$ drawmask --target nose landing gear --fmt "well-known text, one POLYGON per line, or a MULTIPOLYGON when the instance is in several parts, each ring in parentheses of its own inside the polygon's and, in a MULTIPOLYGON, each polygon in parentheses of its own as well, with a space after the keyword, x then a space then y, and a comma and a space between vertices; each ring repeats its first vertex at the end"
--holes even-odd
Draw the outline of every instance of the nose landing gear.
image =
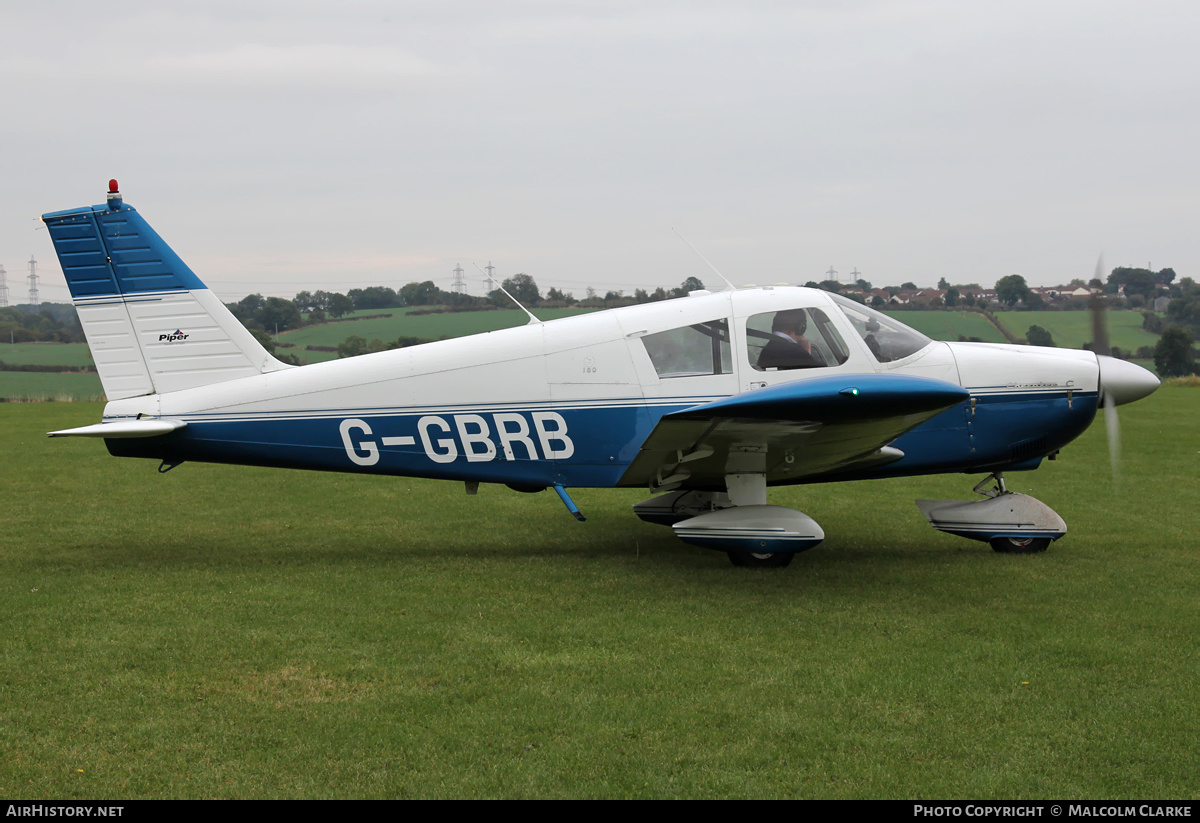
POLYGON ((1051 542, 1063 536, 1067 530, 1066 524, 1058 514, 1036 498, 1006 490, 1002 472, 995 472, 974 487, 974 491, 986 497, 982 501, 917 500, 916 504, 935 529, 975 540, 988 542, 996 552, 1011 554, 1031 554, 1045 551, 1051 542), (984 488, 994 482, 993 488, 984 488))

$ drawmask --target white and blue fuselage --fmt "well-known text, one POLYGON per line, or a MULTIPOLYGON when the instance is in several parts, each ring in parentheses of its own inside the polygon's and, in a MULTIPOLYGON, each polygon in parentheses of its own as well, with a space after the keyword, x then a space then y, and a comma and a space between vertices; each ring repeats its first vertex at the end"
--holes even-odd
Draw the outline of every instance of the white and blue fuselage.
POLYGON ((1102 394, 1124 403, 1152 392, 1158 381, 1138 367, 1085 351, 932 341, 893 319, 829 292, 788 286, 744 288, 616 309, 303 367, 289 367, 270 356, 134 210, 124 204, 113 182, 107 204, 44 215, 109 400, 101 424, 53 434, 103 437, 113 455, 159 459, 168 465, 200 461, 501 483, 525 490, 554 487, 573 510, 564 488, 646 486, 655 492, 700 493, 710 519, 684 530, 720 544, 767 532, 798 535, 808 527, 795 520, 787 528, 765 525, 782 516, 765 502, 766 486, 888 476, 1031 469, 1079 435, 1092 421, 1102 394), (741 508, 747 517, 713 510, 741 508))
MULTIPOLYGON (((782 383, 872 373, 928 377, 965 387, 970 397, 898 437, 893 444, 905 457, 887 465, 853 472, 855 478, 1032 467, 1082 433, 1096 413, 1099 370, 1095 356, 1087 352, 931 341, 909 357, 888 364, 877 363, 825 292, 778 287, 708 294, 602 312, 237 379, 219 384, 114 401, 105 408, 107 422, 140 416, 182 420, 188 425, 164 437, 108 440, 114 455, 152 457, 172 462, 195 460, 545 486, 616 487, 662 415, 782 383), (845 362, 832 367, 763 372, 735 355, 730 373, 659 377, 641 340, 648 335, 725 317, 731 323, 733 353, 747 351, 739 337, 739 321, 761 313, 799 306, 823 308, 831 322, 846 324, 841 337, 852 347, 845 362)), ((848 478, 840 474, 797 477, 793 482, 848 478)))

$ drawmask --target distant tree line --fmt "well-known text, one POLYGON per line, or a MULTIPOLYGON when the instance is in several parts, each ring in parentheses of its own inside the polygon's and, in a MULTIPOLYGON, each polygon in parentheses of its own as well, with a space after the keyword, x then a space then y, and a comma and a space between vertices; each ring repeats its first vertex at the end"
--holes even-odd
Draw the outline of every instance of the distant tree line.
POLYGON ((1171 292, 1172 299, 1167 308, 1166 315, 1170 324, 1179 326, 1189 331, 1194 335, 1200 334, 1200 286, 1191 279, 1184 277, 1178 285, 1172 287, 1171 292))
POLYGON ((344 358, 358 356, 364 354, 407 347, 435 341, 432 339, 404 336, 390 342, 385 343, 378 339, 374 339, 369 342, 360 335, 352 335, 336 347, 338 358, 344 358))
MULTIPOLYGON (((1200 285, 1191 278, 1184 277, 1176 284, 1171 284, 1171 299, 1166 312, 1168 325, 1162 332, 1154 352, 1155 367, 1161 377, 1184 376, 1198 373, 1193 341, 1200 335, 1200 285)), ((1143 326, 1149 327, 1152 322, 1148 316, 1143 326)), ((1147 313, 1160 323, 1161 319, 1147 313)))
MULTIPOLYGON (((431 311, 475 311, 513 308, 512 300, 497 288, 484 297, 441 290, 431 281, 409 283, 398 290, 382 286, 352 289, 345 294, 321 290, 300 292, 291 300, 252 294, 226 306, 274 356, 285 362, 297 364, 300 360, 296 355, 278 353, 275 335, 309 325, 338 320, 349 313, 396 308, 431 307, 431 311)), ((571 294, 552 287, 543 296, 533 277, 523 272, 502 281, 502 288, 527 308, 611 308, 685 296, 691 291, 704 289, 704 283, 692 276, 673 289, 658 288, 651 292, 640 289, 627 296, 621 291, 609 291, 602 297, 590 286, 584 299, 577 299, 571 294)), ((389 342, 351 335, 336 348, 340 358, 431 342, 425 339, 405 337, 389 342)))
POLYGON ((1109 294, 1117 294, 1122 288, 1127 299, 1139 294, 1145 301, 1152 301, 1159 293, 1159 286, 1170 287, 1177 275, 1172 268, 1165 268, 1157 272, 1142 268, 1116 267, 1109 275, 1105 290, 1109 294))
MULTIPOLYGON (((348 290, 345 294, 320 290, 299 292, 292 300, 253 294, 227 306, 244 326, 273 334, 296 329, 305 325, 327 322, 358 311, 429 306, 445 307, 450 310, 483 310, 513 307, 512 301, 498 288, 484 296, 474 296, 441 290, 431 281, 409 283, 398 290, 382 286, 348 290)), ((525 307, 560 308, 564 307, 605 308, 651 302, 684 296, 691 291, 703 289, 704 285, 698 278, 690 277, 677 287, 669 290, 660 287, 651 292, 639 288, 630 296, 621 291, 609 291, 602 297, 590 286, 584 299, 576 299, 573 294, 551 287, 544 296, 532 276, 520 272, 502 281, 502 287, 525 307)))
POLYGON ((37 306, 18 305, 0 308, 0 343, 42 342, 80 343, 86 341, 74 306, 70 304, 43 303, 37 306))

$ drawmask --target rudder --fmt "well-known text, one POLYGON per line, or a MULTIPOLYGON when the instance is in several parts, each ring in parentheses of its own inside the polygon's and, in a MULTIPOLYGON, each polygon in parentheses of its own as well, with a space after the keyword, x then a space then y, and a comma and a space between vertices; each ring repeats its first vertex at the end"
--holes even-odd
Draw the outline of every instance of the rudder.
POLYGON ((113 180, 106 204, 45 214, 42 218, 47 225, 108 400, 186 389, 289 368, 271 356, 132 207, 125 205, 113 180))

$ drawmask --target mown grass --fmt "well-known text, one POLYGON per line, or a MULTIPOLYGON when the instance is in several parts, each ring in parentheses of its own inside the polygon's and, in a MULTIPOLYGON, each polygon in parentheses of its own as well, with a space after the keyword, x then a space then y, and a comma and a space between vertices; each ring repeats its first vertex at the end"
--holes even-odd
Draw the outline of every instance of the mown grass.
POLYGON ((967 498, 975 477, 947 476, 773 490, 770 502, 801 507, 823 524, 829 538, 781 572, 736 569, 720 554, 687 547, 628 512, 637 491, 577 490, 588 523, 575 523, 551 494, 523 495, 487 485, 473 498, 451 483, 187 464, 160 476, 151 462, 112 459, 96 441, 45 439, 44 431, 97 421, 99 404, 0 405, 5 527, 0 534, 0 793, 12 797, 761 797, 1196 798, 1195 742, 1200 736, 1196 635, 1200 621, 1195 579, 1197 510, 1192 489, 1200 462, 1200 391, 1168 387, 1122 411, 1125 458, 1115 491, 1100 423, 1038 472, 1009 475, 1010 487, 1038 495, 1064 515, 1072 531, 1043 556, 1009 556, 929 529, 911 502, 916 497, 967 498))

